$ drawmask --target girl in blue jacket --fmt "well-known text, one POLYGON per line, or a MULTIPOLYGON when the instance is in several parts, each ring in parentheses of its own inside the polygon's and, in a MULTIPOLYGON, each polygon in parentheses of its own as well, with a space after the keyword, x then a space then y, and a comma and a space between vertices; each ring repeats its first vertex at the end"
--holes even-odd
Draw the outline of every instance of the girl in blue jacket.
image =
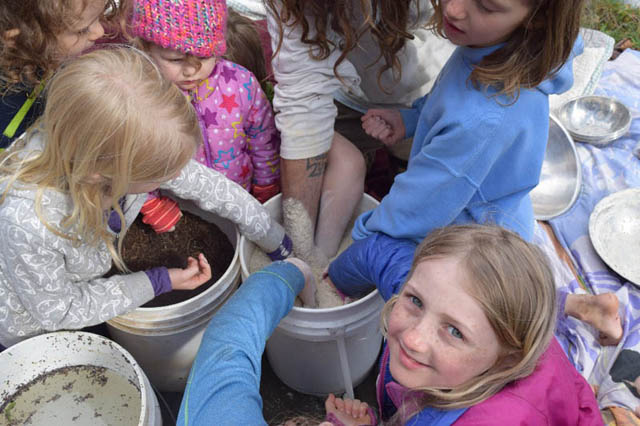
POLYGON ((534 219, 529 193, 538 183, 548 138, 549 116, 548 95, 567 91, 573 84, 572 65, 567 59, 582 52, 583 44, 578 35, 582 0, 430 0, 436 11, 430 21, 432 28, 458 46, 443 69, 431 92, 413 103, 412 108, 403 110, 371 109, 363 117, 363 129, 389 146, 407 137, 414 137, 407 171, 397 176, 389 193, 377 208, 360 216, 351 234, 356 241, 380 231, 395 238, 406 238, 418 243, 433 229, 451 224, 474 222, 493 223, 509 228, 528 240, 532 238, 534 219))

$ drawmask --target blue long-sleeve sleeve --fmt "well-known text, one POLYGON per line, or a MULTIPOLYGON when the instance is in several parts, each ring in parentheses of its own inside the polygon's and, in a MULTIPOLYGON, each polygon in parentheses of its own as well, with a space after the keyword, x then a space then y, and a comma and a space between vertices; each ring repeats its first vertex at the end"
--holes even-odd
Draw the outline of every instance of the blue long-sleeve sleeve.
POLYGON ((304 276, 295 266, 287 262, 275 262, 264 269, 251 275, 213 317, 206 330, 191 370, 181 405, 177 425, 253 425, 266 424, 262 414, 262 399, 259 392, 261 369, 261 359, 267 339, 280 321, 292 308, 295 297, 304 285, 304 276))
POLYGON ((411 109, 401 109, 400 111, 403 121, 405 128, 405 137, 409 138, 413 137, 416 130, 420 115, 429 94, 417 99, 412 105, 411 109))
POLYGON ((411 267, 416 245, 413 241, 393 238, 381 233, 375 233, 362 240, 356 241, 343 252, 329 265, 329 276, 338 289, 348 296, 361 296, 375 285, 385 301, 390 299, 393 295, 399 293, 411 267))

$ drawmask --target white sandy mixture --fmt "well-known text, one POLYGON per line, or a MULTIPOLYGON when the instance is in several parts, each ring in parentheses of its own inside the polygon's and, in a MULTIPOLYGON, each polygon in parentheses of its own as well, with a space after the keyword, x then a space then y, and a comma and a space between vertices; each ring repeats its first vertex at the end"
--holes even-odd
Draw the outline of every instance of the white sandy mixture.
MULTIPOLYGON (((342 305, 353 301, 348 298, 344 301, 330 284, 321 278, 332 258, 330 260, 313 245, 313 233, 310 219, 302 203, 294 199, 285 199, 284 204, 284 211, 286 215, 284 222, 287 226, 287 233, 292 239, 294 250, 294 255, 308 263, 311 267, 316 279, 317 289, 316 294, 317 306, 304 306, 311 308, 328 308, 342 305)), ((255 248, 249 259, 249 272, 252 273, 261 269, 272 262, 262 250, 255 248)), ((342 238, 336 257, 352 243, 351 230, 355 219, 355 215, 342 238)), ((302 306, 300 301, 296 298, 296 306, 302 306)))

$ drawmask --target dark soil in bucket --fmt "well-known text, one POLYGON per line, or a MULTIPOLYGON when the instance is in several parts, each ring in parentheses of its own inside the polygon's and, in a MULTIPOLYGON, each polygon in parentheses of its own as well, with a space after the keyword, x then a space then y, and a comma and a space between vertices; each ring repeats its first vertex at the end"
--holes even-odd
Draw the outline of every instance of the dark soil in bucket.
POLYGON ((186 268, 188 256, 197 257, 198 253, 203 253, 211 266, 212 277, 208 282, 193 290, 179 290, 161 294, 142 306, 147 307, 158 307, 176 304, 194 297, 211 287, 227 270, 233 258, 235 250, 228 238, 216 225, 212 224, 189 212, 183 211, 183 216, 177 224, 174 231, 158 234, 149 226, 143 223, 140 214, 127 232, 123 244, 123 259, 128 268, 134 272, 161 266, 169 268, 186 268))

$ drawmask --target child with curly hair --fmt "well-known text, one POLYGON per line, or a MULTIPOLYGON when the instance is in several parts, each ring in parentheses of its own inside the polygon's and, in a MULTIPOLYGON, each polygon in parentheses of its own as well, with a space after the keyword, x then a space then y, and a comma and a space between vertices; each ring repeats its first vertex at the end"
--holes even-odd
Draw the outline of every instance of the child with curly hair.
POLYGON ((42 114, 44 107, 41 93, 46 81, 59 65, 66 60, 77 56, 94 45, 104 34, 103 20, 115 17, 119 9, 113 0, 5 0, 0 3, 0 89, 2 96, 0 103, 0 148, 6 148, 18 137, 42 114))

